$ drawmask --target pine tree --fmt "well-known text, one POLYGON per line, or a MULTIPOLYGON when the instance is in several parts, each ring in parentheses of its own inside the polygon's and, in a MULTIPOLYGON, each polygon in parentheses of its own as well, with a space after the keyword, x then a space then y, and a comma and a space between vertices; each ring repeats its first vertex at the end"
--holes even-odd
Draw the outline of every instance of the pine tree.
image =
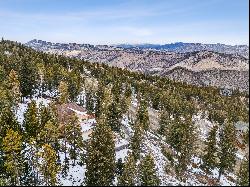
POLYGON ((86 109, 89 114, 95 113, 94 112, 94 98, 93 93, 87 92, 86 95, 86 109))
POLYGON ((39 108, 39 115, 40 127, 41 129, 44 128, 45 124, 49 121, 53 123, 55 126, 57 122, 55 112, 53 110, 53 105, 51 108, 50 106, 46 107, 42 105, 40 105, 39 108))
POLYGON ((35 174, 32 170, 32 168, 28 161, 29 160, 24 159, 23 165, 22 175, 20 179, 20 182, 21 186, 36 186, 37 184, 35 180, 35 174))
POLYGON ((79 121, 76 115, 72 115, 69 120, 69 122, 70 123, 66 124, 66 139, 70 147, 70 151, 71 159, 75 160, 74 161, 74 165, 75 165, 75 161, 79 155, 79 153, 83 148, 83 141, 82 137, 81 128, 79 121))
MULTIPOLYGON (((6 135, 7 130, 9 129, 13 129, 15 131, 21 132, 21 127, 16 118, 10 107, 4 107, 2 110, 1 114, 0 112, 0 136, 5 137, 6 135)), ((1 138, 0 140, 0 146, 1 144, 1 138)))
POLYGON ((59 94, 60 92, 59 101, 61 103, 68 103, 69 99, 69 95, 68 84, 66 82, 62 81, 61 81, 58 88, 59 94))
POLYGON ((31 138, 29 137, 33 137, 35 138, 39 132, 40 128, 39 127, 38 108, 37 110, 35 101, 32 100, 31 103, 28 104, 28 106, 27 110, 24 115, 24 120, 23 124, 25 128, 26 136, 27 139, 31 138))
POLYGON ((29 141, 24 143, 22 147, 22 153, 21 155, 23 159, 23 167, 21 179, 21 185, 25 185, 24 186, 28 185, 37 186, 39 183, 40 185, 39 174, 38 166, 39 160, 38 155, 38 151, 40 147, 36 141, 38 141, 34 138, 30 138, 29 141))
POLYGON ((8 130, 11 129, 12 129, 17 132, 21 133, 21 127, 16 118, 9 105, 3 108, 1 112, 0 110, 0 173, 3 172, 4 174, 4 163, 3 146, 3 140, 6 135, 8 130))
POLYGON ((4 68, 1 64, 0 67, 0 82, 4 82, 6 75, 6 73, 4 68))
POLYGON ((72 101, 76 101, 76 97, 78 96, 81 91, 81 83, 82 79, 80 75, 78 70, 74 70, 70 72, 67 78, 68 80, 68 89, 70 90, 69 95, 70 100, 72 101))
POLYGON ((249 130, 248 128, 246 132, 244 132, 243 137, 243 143, 247 145, 245 146, 249 146, 249 130))
POLYGON ((219 125, 223 125, 224 122, 226 117, 225 116, 225 112, 221 110, 212 110, 210 111, 209 112, 209 117, 208 115, 209 120, 215 122, 213 123, 218 123, 219 125))
POLYGON ((177 175, 181 180, 185 180, 186 178, 186 173, 187 167, 191 160, 191 158, 195 151, 196 142, 197 138, 196 130, 194 124, 193 124, 191 116, 185 116, 185 120, 183 119, 178 118, 169 126, 168 127, 166 132, 166 136, 167 144, 168 142, 171 146, 171 147, 175 149, 178 162, 176 162, 175 166, 175 170, 177 175))
POLYGON ((166 110, 162 110, 164 111, 161 111, 159 125, 160 126, 159 131, 160 134, 164 135, 166 130, 169 125, 170 127, 170 125, 172 121, 170 117, 170 115, 166 110))
POLYGON ((132 138, 131 137, 130 148, 132 149, 132 153, 135 159, 136 160, 140 158, 141 146, 143 135, 142 125, 137 121, 135 125, 134 126, 134 134, 132 138))
POLYGON ((86 184, 91 186, 96 185, 104 185, 106 186, 111 185, 114 178, 115 172, 115 148, 114 137, 111 128, 107 125, 106 118, 106 111, 109 104, 110 93, 106 89, 104 95, 104 99, 102 103, 103 112, 99 118, 97 118, 97 124, 91 135, 90 141, 87 147, 86 170, 87 168, 86 175, 86 184))
POLYGON ((39 77, 38 81, 39 89, 39 95, 40 97, 43 90, 44 92, 45 87, 45 83, 44 79, 45 75, 45 67, 43 63, 43 61, 42 59, 40 63, 37 63, 37 68, 39 77))
POLYGON ((88 146, 87 149, 86 170, 87 168, 86 177, 86 181, 87 185, 111 185, 114 176, 115 168, 115 151, 114 146, 115 148, 112 132, 109 126, 106 125, 99 122, 97 125, 96 129, 92 132, 92 136, 88 146))
POLYGON ((44 178, 44 181, 47 186, 54 186, 58 183, 57 179, 57 175, 60 170, 60 166, 57 165, 57 157, 56 152, 50 145, 46 144, 44 146, 43 144, 42 151, 38 153, 41 159, 41 162, 39 166, 40 171, 44 178))
POLYGON ((95 112, 95 116, 98 118, 101 114, 102 110, 101 112, 102 108, 102 104, 104 97, 104 89, 105 91, 104 83, 101 81, 99 81, 98 85, 98 89, 96 93, 96 99, 95 112))
POLYGON ((249 158, 242 160, 240 166, 240 168, 237 174, 237 186, 249 186, 249 158))
POLYGON ((33 94, 36 87, 37 88, 38 73, 34 64, 34 62, 27 61, 27 59, 26 59, 21 63, 20 68, 19 74, 20 78, 20 87, 22 95, 22 97, 30 96, 30 98, 33 94))
POLYGON ((126 84, 124 94, 122 99, 120 103, 122 112, 122 114, 125 114, 128 110, 131 104, 131 98, 132 100, 131 96, 132 94, 131 88, 130 86, 126 84))
POLYGON ((114 100, 116 101, 114 102, 120 103, 120 98, 122 90, 121 87, 122 89, 121 82, 117 79, 115 80, 113 80, 113 85, 111 91, 113 95, 114 100))
POLYGON ((52 122, 50 120, 48 121, 47 122, 44 127, 40 132, 37 137, 38 140, 39 138, 39 143, 42 144, 51 144, 49 145, 54 146, 58 140, 59 136, 59 130, 57 126, 52 122))
POLYGON ((4 179, 8 179, 7 178, 6 174, 5 171, 6 173, 4 165, 5 160, 4 155, 2 148, 0 150, 0 180, 2 177, 3 181, 4 179))
POLYGON ((217 154, 218 150, 216 144, 216 137, 218 126, 215 125, 210 132, 209 132, 207 141, 205 143, 205 152, 202 159, 203 160, 203 164, 202 167, 207 171, 205 172, 210 172, 210 170, 215 168, 216 167, 218 163, 217 162, 217 154))
POLYGON ((140 182, 142 186, 159 186, 160 182, 160 180, 156 174, 156 170, 154 161, 153 157, 149 154, 144 157, 139 166, 139 174, 140 182))
POLYGON ((120 106, 121 112, 122 114, 126 114, 128 111, 131 104, 131 97, 122 96, 124 97, 121 99, 120 106))
POLYGON ((143 130, 146 131, 149 129, 149 118, 147 106, 147 102, 144 100, 140 100, 139 108, 137 114, 137 120, 139 120, 139 123, 143 125, 143 130))
POLYGON ((126 158, 125 162, 124 169, 121 176, 118 177, 118 186, 135 186, 136 184, 137 171, 136 170, 136 163, 134 157, 130 152, 126 158))
POLYGON ((159 110, 160 101, 161 95, 161 94, 157 89, 157 92, 153 95, 152 100, 152 108, 156 110, 159 110))
POLYGON ((220 180, 221 175, 226 171, 232 171, 236 161, 236 152, 237 150, 235 146, 235 139, 236 135, 235 128, 233 123, 226 120, 222 129, 220 133, 219 151, 218 155, 220 160, 218 165, 219 169, 219 174, 218 179, 220 180))
POLYGON ((120 109, 118 108, 118 104, 114 101, 109 105, 108 109, 107 118, 107 122, 110 127, 111 127, 112 131, 120 133, 118 132, 120 132, 121 122, 121 117, 122 117, 120 109))
POLYGON ((9 90, 5 88, 5 86, 0 84, 0 115, 1 113, 3 109, 3 108, 8 107, 12 106, 11 105, 10 92, 9 90))
POLYGON ((116 164, 116 174, 119 176, 121 176, 123 172, 124 167, 124 163, 123 163, 121 158, 119 158, 116 164))
POLYGON ((15 111, 16 111, 19 101, 20 103, 21 97, 20 86, 20 82, 19 82, 17 73, 12 69, 10 72, 10 73, 8 77, 8 86, 11 91, 11 99, 13 103, 13 104, 15 107, 15 111))
POLYGON ((40 123, 39 126, 40 128, 39 133, 37 137, 37 143, 38 141, 39 145, 42 145, 46 143, 51 145, 57 152, 59 154, 60 145, 58 139, 61 134, 58 124, 59 124, 58 119, 56 116, 56 113, 55 106, 53 103, 49 103, 51 104, 47 107, 40 105, 39 108, 39 119, 40 123))
POLYGON ((53 72, 54 74, 53 69, 53 67, 51 66, 47 66, 46 69, 44 77, 45 85, 45 89, 49 89, 47 90, 52 91, 53 87, 53 72))
POLYGON ((6 171, 11 175, 11 181, 13 185, 15 185, 19 186, 20 184, 20 180, 22 168, 22 162, 20 158, 22 142, 21 139, 23 138, 19 134, 11 129, 9 131, 8 129, 6 136, 3 140, 3 149, 6 159, 4 166, 6 167, 6 171))
POLYGON ((38 169, 39 163, 39 159, 38 154, 39 146, 34 138, 31 138, 29 141, 24 148, 25 161, 24 162, 24 174, 21 181, 23 185, 34 185, 34 186, 38 185, 40 181, 39 178, 39 167, 38 169))
POLYGON ((11 185, 8 179, 4 177, 0 177, 0 186, 11 186, 11 185))

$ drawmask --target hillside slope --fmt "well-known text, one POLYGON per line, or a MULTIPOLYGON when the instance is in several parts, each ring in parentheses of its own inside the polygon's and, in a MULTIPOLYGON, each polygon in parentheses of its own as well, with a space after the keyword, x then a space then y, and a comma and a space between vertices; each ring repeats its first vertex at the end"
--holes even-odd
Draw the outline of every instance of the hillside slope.
POLYGON ((200 86, 213 86, 220 87, 228 89, 233 89, 237 88, 242 91, 248 91, 249 87, 249 71, 226 70, 213 69, 201 71, 194 71, 181 67, 177 67, 169 71, 162 73, 162 75, 167 77, 173 80, 176 80, 200 86))
POLYGON ((192 43, 175 42, 177 43, 165 44, 161 45, 157 44, 138 44, 132 45, 128 44, 124 44, 114 45, 116 46, 124 48, 129 48, 148 49, 163 50, 171 52, 178 52, 183 53, 197 51, 207 50, 212 51, 229 54, 236 54, 246 57, 244 58, 249 58, 249 46, 245 45, 233 45, 235 46, 230 45, 220 44, 221 43, 213 44, 212 44, 192 43))
POLYGON ((240 165, 248 160, 249 150, 249 141, 247 141, 249 126, 249 98, 244 94, 236 92, 230 97, 222 95, 219 90, 213 87, 199 87, 170 80, 161 76, 146 76, 142 73, 134 72, 104 64, 96 63, 39 52, 18 43, 2 40, 0 46, 0 134, 4 141, 0 141, 0 167, 1 171, 0 181, 10 185, 17 185, 15 181, 9 180, 15 175, 22 185, 84 185, 88 184, 89 175, 97 171, 101 174, 92 180, 102 183, 101 178, 107 174, 110 180, 109 186, 117 185, 121 172, 116 172, 121 166, 128 157, 128 152, 133 152, 135 175, 131 177, 137 186, 143 184, 141 174, 144 167, 140 166, 146 156, 152 156, 152 166, 145 169, 155 169, 152 173, 160 179, 159 185, 235 185, 240 177, 238 173, 240 165), (208 141, 212 127, 218 127, 218 131, 214 133, 212 145, 217 146, 218 150, 208 152, 215 155, 214 159, 216 166, 212 167, 207 163, 210 173, 203 168, 208 141), (7 170, 5 166, 14 165, 19 172, 7 170), (11 159, 11 153, 22 156, 21 159, 11 159), (46 179, 49 175, 53 177, 53 182, 46 179), (225 160, 230 164, 224 167, 225 160), (44 153, 50 152, 49 157, 44 153), (21 167, 24 162, 25 170, 21 167), (224 172, 218 173, 225 168, 224 172), (67 109, 63 107, 66 103, 67 109), (111 170, 106 170, 111 166, 111 170), (113 159, 107 162, 109 158, 113 159))
MULTIPOLYGON (((76 44, 66 44, 54 43, 38 40, 32 40, 25 45, 29 46, 36 50, 63 55, 70 57, 75 57, 92 62, 104 63, 109 65, 128 69, 134 71, 140 71, 148 74, 165 75, 178 81, 184 81, 193 84, 198 84, 195 82, 203 82, 197 85, 208 85, 204 82, 209 82, 209 85, 221 88, 229 87, 231 89, 238 89, 241 91, 248 91, 249 87, 249 81, 246 75, 249 71, 249 60, 236 52, 231 54, 221 53, 215 52, 219 50, 209 51, 205 51, 198 48, 196 49, 202 51, 184 50, 185 51, 170 52, 163 50, 156 51, 148 48, 144 49, 129 47, 131 48, 102 45, 76 44), (190 72, 186 75, 179 71, 177 67, 181 67, 189 70, 190 72), (202 78, 196 76, 199 71, 202 78), (215 81, 218 77, 220 80, 215 81), (190 79, 196 80, 191 82, 190 79), (184 75, 188 77, 183 77, 184 75)), ((209 47, 203 49, 214 49, 209 47)))

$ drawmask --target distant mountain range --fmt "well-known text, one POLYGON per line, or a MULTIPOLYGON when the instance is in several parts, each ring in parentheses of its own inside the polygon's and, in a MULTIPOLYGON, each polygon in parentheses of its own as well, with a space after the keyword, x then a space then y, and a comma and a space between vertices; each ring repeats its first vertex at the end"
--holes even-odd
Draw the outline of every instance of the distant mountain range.
POLYGON ((112 66, 115 66, 129 69, 133 71, 140 71, 145 73, 165 76, 178 81, 182 81, 201 86, 211 85, 222 88, 236 89, 236 88, 242 91, 248 91, 249 87, 249 64, 248 53, 249 47, 245 45, 239 45, 233 46, 221 44, 178 43, 162 45, 145 44, 139 45, 119 44, 121 45, 96 45, 71 43, 67 44, 61 43, 53 43, 35 39, 25 44, 33 49, 50 53, 59 54, 71 57, 75 57, 93 62, 105 63, 112 66))
POLYGON ((34 39, 26 43, 27 46, 34 47, 45 46, 49 48, 56 49, 72 50, 89 49, 122 49, 127 50, 125 49, 138 50, 155 50, 160 51, 175 52, 182 53, 198 51, 204 51, 204 50, 217 52, 221 53, 232 54, 240 55, 246 58, 249 58, 249 46, 247 45, 228 45, 217 43, 219 44, 213 44, 191 43, 187 43, 179 42, 168 44, 161 45, 157 44, 128 44, 106 45, 94 45, 88 44, 66 43, 56 43, 48 42, 41 40, 34 39))
POLYGON ((126 48, 149 49, 159 50, 163 50, 171 52, 178 52, 182 53, 189 52, 206 50, 211 51, 230 54, 237 54, 247 58, 249 58, 249 46, 245 45, 233 45, 235 46, 230 45, 220 44, 221 43, 215 44, 211 44, 193 43, 189 43, 178 42, 174 43, 161 45, 157 44, 137 44, 133 45, 129 44, 124 44, 114 45, 117 47, 126 48))

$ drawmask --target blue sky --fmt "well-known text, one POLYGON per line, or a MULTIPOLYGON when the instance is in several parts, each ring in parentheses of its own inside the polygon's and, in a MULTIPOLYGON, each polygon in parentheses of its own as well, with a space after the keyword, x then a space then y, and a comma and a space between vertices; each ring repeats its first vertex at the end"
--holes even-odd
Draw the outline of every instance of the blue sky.
POLYGON ((176 42, 224 43, 233 45, 238 44, 245 44, 249 45, 249 1, 247 0, 0 0, 0 38, 2 35, 5 39, 16 40, 22 42, 26 42, 35 38, 55 42, 71 42, 97 44, 142 43, 153 43, 160 44, 176 42))

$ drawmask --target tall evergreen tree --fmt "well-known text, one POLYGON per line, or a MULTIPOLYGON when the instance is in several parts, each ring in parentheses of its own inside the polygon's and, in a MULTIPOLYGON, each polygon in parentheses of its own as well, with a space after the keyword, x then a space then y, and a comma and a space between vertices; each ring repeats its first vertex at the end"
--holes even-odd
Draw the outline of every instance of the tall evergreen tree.
POLYGON ((4 68, 1 64, 0 67, 0 82, 4 82, 6 75, 6 73, 4 68))
POLYGON ((11 91, 11 99, 16 111, 19 101, 20 103, 21 97, 20 86, 20 82, 19 82, 17 73, 12 69, 10 72, 10 73, 8 77, 8 86, 11 91))
POLYGON ((126 84, 125 85, 125 89, 123 97, 120 103, 122 112, 124 114, 127 112, 131 104, 132 94, 131 88, 130 85, 126 84))
POLYGON ((240 166, 240 168, 237 174, 237 183, 236 181, 237 186, 249 186, 249 158, 242 160, 240 166))
POLYGON ((97 120, 97 124, 93 132, 92 132, 90 141, 87 147, 86 170, 87 168, 86 175, 86 184, 91 186, 95 185, 99 186, 100 185, 112 185, 113 180, 115 175, 115 148, 114 137, 111 128, 107 125, 106 118, 106 112, 109 102, 110 96, 106 90, 104 94, 105 98, 102 103, 102 108, 104 109, 101 115, 97 120))
POLYGON ((208 137, 205 143, 205 151, 203 156, 202 157, 203 163, 202 167, 207 171, 205 172, 210 172, 210 169, 214 169, 216 167, 218 163, 217 159, 218 159, 217 155, 218 149, 216 143, 216 137, 218 126, 215 125, 211 130, 208 135, 208 137))
MULTIPOLYGON (((4 139, 6 135, 8 130, 11 129, 12 129, 17 132, 21 133, 21 127, 16 118, 14 114, 11 109, 10 105, 8 105, 4 107, 3 107, 1 112, 0 110, 0 173, 3 173, 3 175, 5 171, 4 166, 4 161, 3 144, 3 139, 4 139)), ((0 176, 1 178, 1 174, 0 176)))
POLYGON ((0 84, 0 115, 1 113, 5 107, 10 107, 12 104, 10 96, 11 95, 9 90, 5 88, 5 85, 0 84))
POLYGON ((59 130, 57 126, 52 122, 50 120, 48 121, 47 122, 44 127, 40 132, 37 137, 38 140, 39 138, 39 143, 42 144, 51 144, 49 145, 54 146, 58 140, 60 133, 59 135, 59 130))
POLYGON ((66 82, 62 81, 61 81, 58 88, 59 94, 60 92, 59 101, 61 103, 68 103, 69 99, 69 95, 68 84, 66 82))
POLYGON ((96 93, 96 99, 95 112, 95 116, 98 118, 101 114, 102 110, 101 112, 102 108, 102 104, 104 97, 104 89, 105 91, 104 83, 101 81, 99 81, 98 85, 98 89, 96 93))
POLYGON ((122 114, 121 116, 121 111, 118 107, 118 105, 115 100, 108 106, 107 118, 107 122, 110 127, 111 127, 112 131, 117 132, 119 133, 120 131, 121 124, 121 120, 122 114))
POLYGON ((166 140, 171 146, 171 147, 175 149, 178 162, 176 162, 175 166, 175 170, 177 175, 181 180, 185 180, 186 178, 186 173, 187 167, 191 160, 191 158, 195 152, 195 149, 197 137, 196 130, 194 124, 193 124, 191 116, 185 116, 185 119, 177 118, 169 127, 168 125, 166 136, 166 140))
POLYGON ((134 132, 133 136, 130 141, 130 148, 132 149, 132 153, 135 159, 136 160, 140 158, 141 146, 143 135, 142 125, 137 121, 135 125, 134 126, 134 132))
POLYGON ((140 99, 138 112, 137 113, 137 120, 139 120, 139 123, 143 125, 143 127, 142 125, 144 131, 147 131, 149 128, 149 120, 148 109, 146 100, 140 99))
POLYGON ((220 160, 218 165, 219 169, 219 174, 218 179, 220 180, 221 175, 226 171, 232 171, 234 167, 236 160, 236 152, 237 150, 235 146, 236 142, 235 141, 236 134, 234 125, 233 123, 226 120, 222 129, 220 133, 219 151, 218 155, 220 160))
POLYGON ((161 93, 157 90, 156 94, 155 92, 154 94, 151 100, 152 100, 152 108, 156 109, 154 110, 159 110, 160 101, 161 97, 161 93))
POLYGON ((46 107, 42 105, 40 105, 39 108, 39 115, 40 127, 41 129, 44 128, 45 124, 49 121, 53 123, 53 124, 57 126, 57 122, 55 112, 54 112, 52 107, 54 106, 48 106, 46 107))
POLYGON ((119 176, 121 176, 123 172, 124 167, 124 163, 122 162, 122 158, 119 158, 117 162, 116 163, 116 174, 119 176))
POLYGON ((40 63, 37 63, 37 67, 39 78, 37 82, 38 82, 39 88, 39 96, 41 96, 42 91, 46 90, 45 89, 45 80, 44 82, 45 74, 45 67, 42 59, 40 63))
POLYGON ((126 158, 125 164, 124 166, 124 170, 121 176, 119 177, 118 178, 118 186, 135 186, 136 184, 136 179, 137 175, 136 164, 133 154, 129 153, 127 157, 126 158))
POLYGON ((28 107, 24 115, 24 120, 23 124, 25 128, 26 136, 27 140, 28 139, 31 137, 36 137, 40 130, 39 125, 38 110, 36 106, 36 104, 34 100, 32 100, 31 103, 28 104, 28 107))
POLYGON ((164 131, 166 131, 168 126, 171 126, 169 125, 173 122, 172 121, 170 117, 170 115, 166 110, 162 110, 160 114, 160 119, 159 124, 160 128, 159 129, 159 133, 163 135, 167 132, 164 131))
POLYGON ((87 168, 86 177, 86 184, 89 185, 111 185, 114 177, 115 169, 115 151, 114 146, 115 148, 112 132, 110 128, 110 127, 105 124, 100 123, 100 120, 96 128, 93 132, 88 146, 87 149, 86 170, 87 168))
POLYGON ((40 185, 39 172, 39 167, 38 169, 39 163, 39 159, 38 154, 39 146, 35 138, 31 138, 24 148, 23 155, 25 155, 24 166, 24 172, 22 179, 21 178, 22 185, 32 185, 37 186, 39 183, 40 185))
POLYGON ((142 186, 159 186, 160 182, 160 180, 156 174, 156 170, 154 161, 153 157, 149 154, 145 156, 139 166, 139 174, 140 182, 142 186))
POLYGON ((56 152, 50 145, 46 144, 42 147, 42 151, 38 153, 41 159, 40 167, 40 171, 44 178, 44 181, 47 186, 54 186, 58 183, 57 179, 57 175, 60 170, 60 166, 58 166, 57 161, 57 157, 56 152))
MULTIPOLYGON (((16 118, 14 114, 9 106, 3 108, 1 113, 0 114, 0 133, 2 137, 6 136, 6 133, 8 129, 13 129, 15 131, 21 132, 21 127, 16 118)), ((1 138, 0 140, 0 146, 1 144, 1 138)))
POLYGON ((3 149, 6 159, 5 163, 4 164, 6 168, 6 170, 11 176, 11 181, 12 185, 16 185, 19 186, 20 184, 20 180, 22 168, 22 162, 20 158, 21 152, 22 140, 21 142, 22 137, 16 132, 11 129, 9 131, 8 129, 6 136, 3 140, 3 149))
POLYGON ((81 83, 82 79, 79 73, 79 71, 74 70, 70 72, 68 76, 68 89, 70 90, 69 95, 70 100, 72 101, 76 101, 77 96, 78 96, 81 91, 81 83))
POLYGON ((27 62, 27 59, 24 59, 24 62, 21 63, 20 72, 19 70, 20 82, 20 87, 22 95, 22 97, 26 97, 29 96, 31 97, 34 93, 35 88, 37 88, 37 78, 38 74, 36 70, 36 67, 33 62, 27 62))
POLYGON ((76 115, 72 115, 70 118, 69 122, 66 126, 66 138, 68 143, 70 147, 70 150, 69 148, 71 159, 75 160, 74 161, 74 165, 75 165, 75 161, 79 155, 79 152, 82 151, 83 147, 83 143, 81 127, 78 119, 76 115))
POLYGON ((95 113, 94 112, 94 107, 95 109, 94 101, 94 97, 93 93, 89 92, 87 92, 86 95, 86 109, 89 114, 95 113))

